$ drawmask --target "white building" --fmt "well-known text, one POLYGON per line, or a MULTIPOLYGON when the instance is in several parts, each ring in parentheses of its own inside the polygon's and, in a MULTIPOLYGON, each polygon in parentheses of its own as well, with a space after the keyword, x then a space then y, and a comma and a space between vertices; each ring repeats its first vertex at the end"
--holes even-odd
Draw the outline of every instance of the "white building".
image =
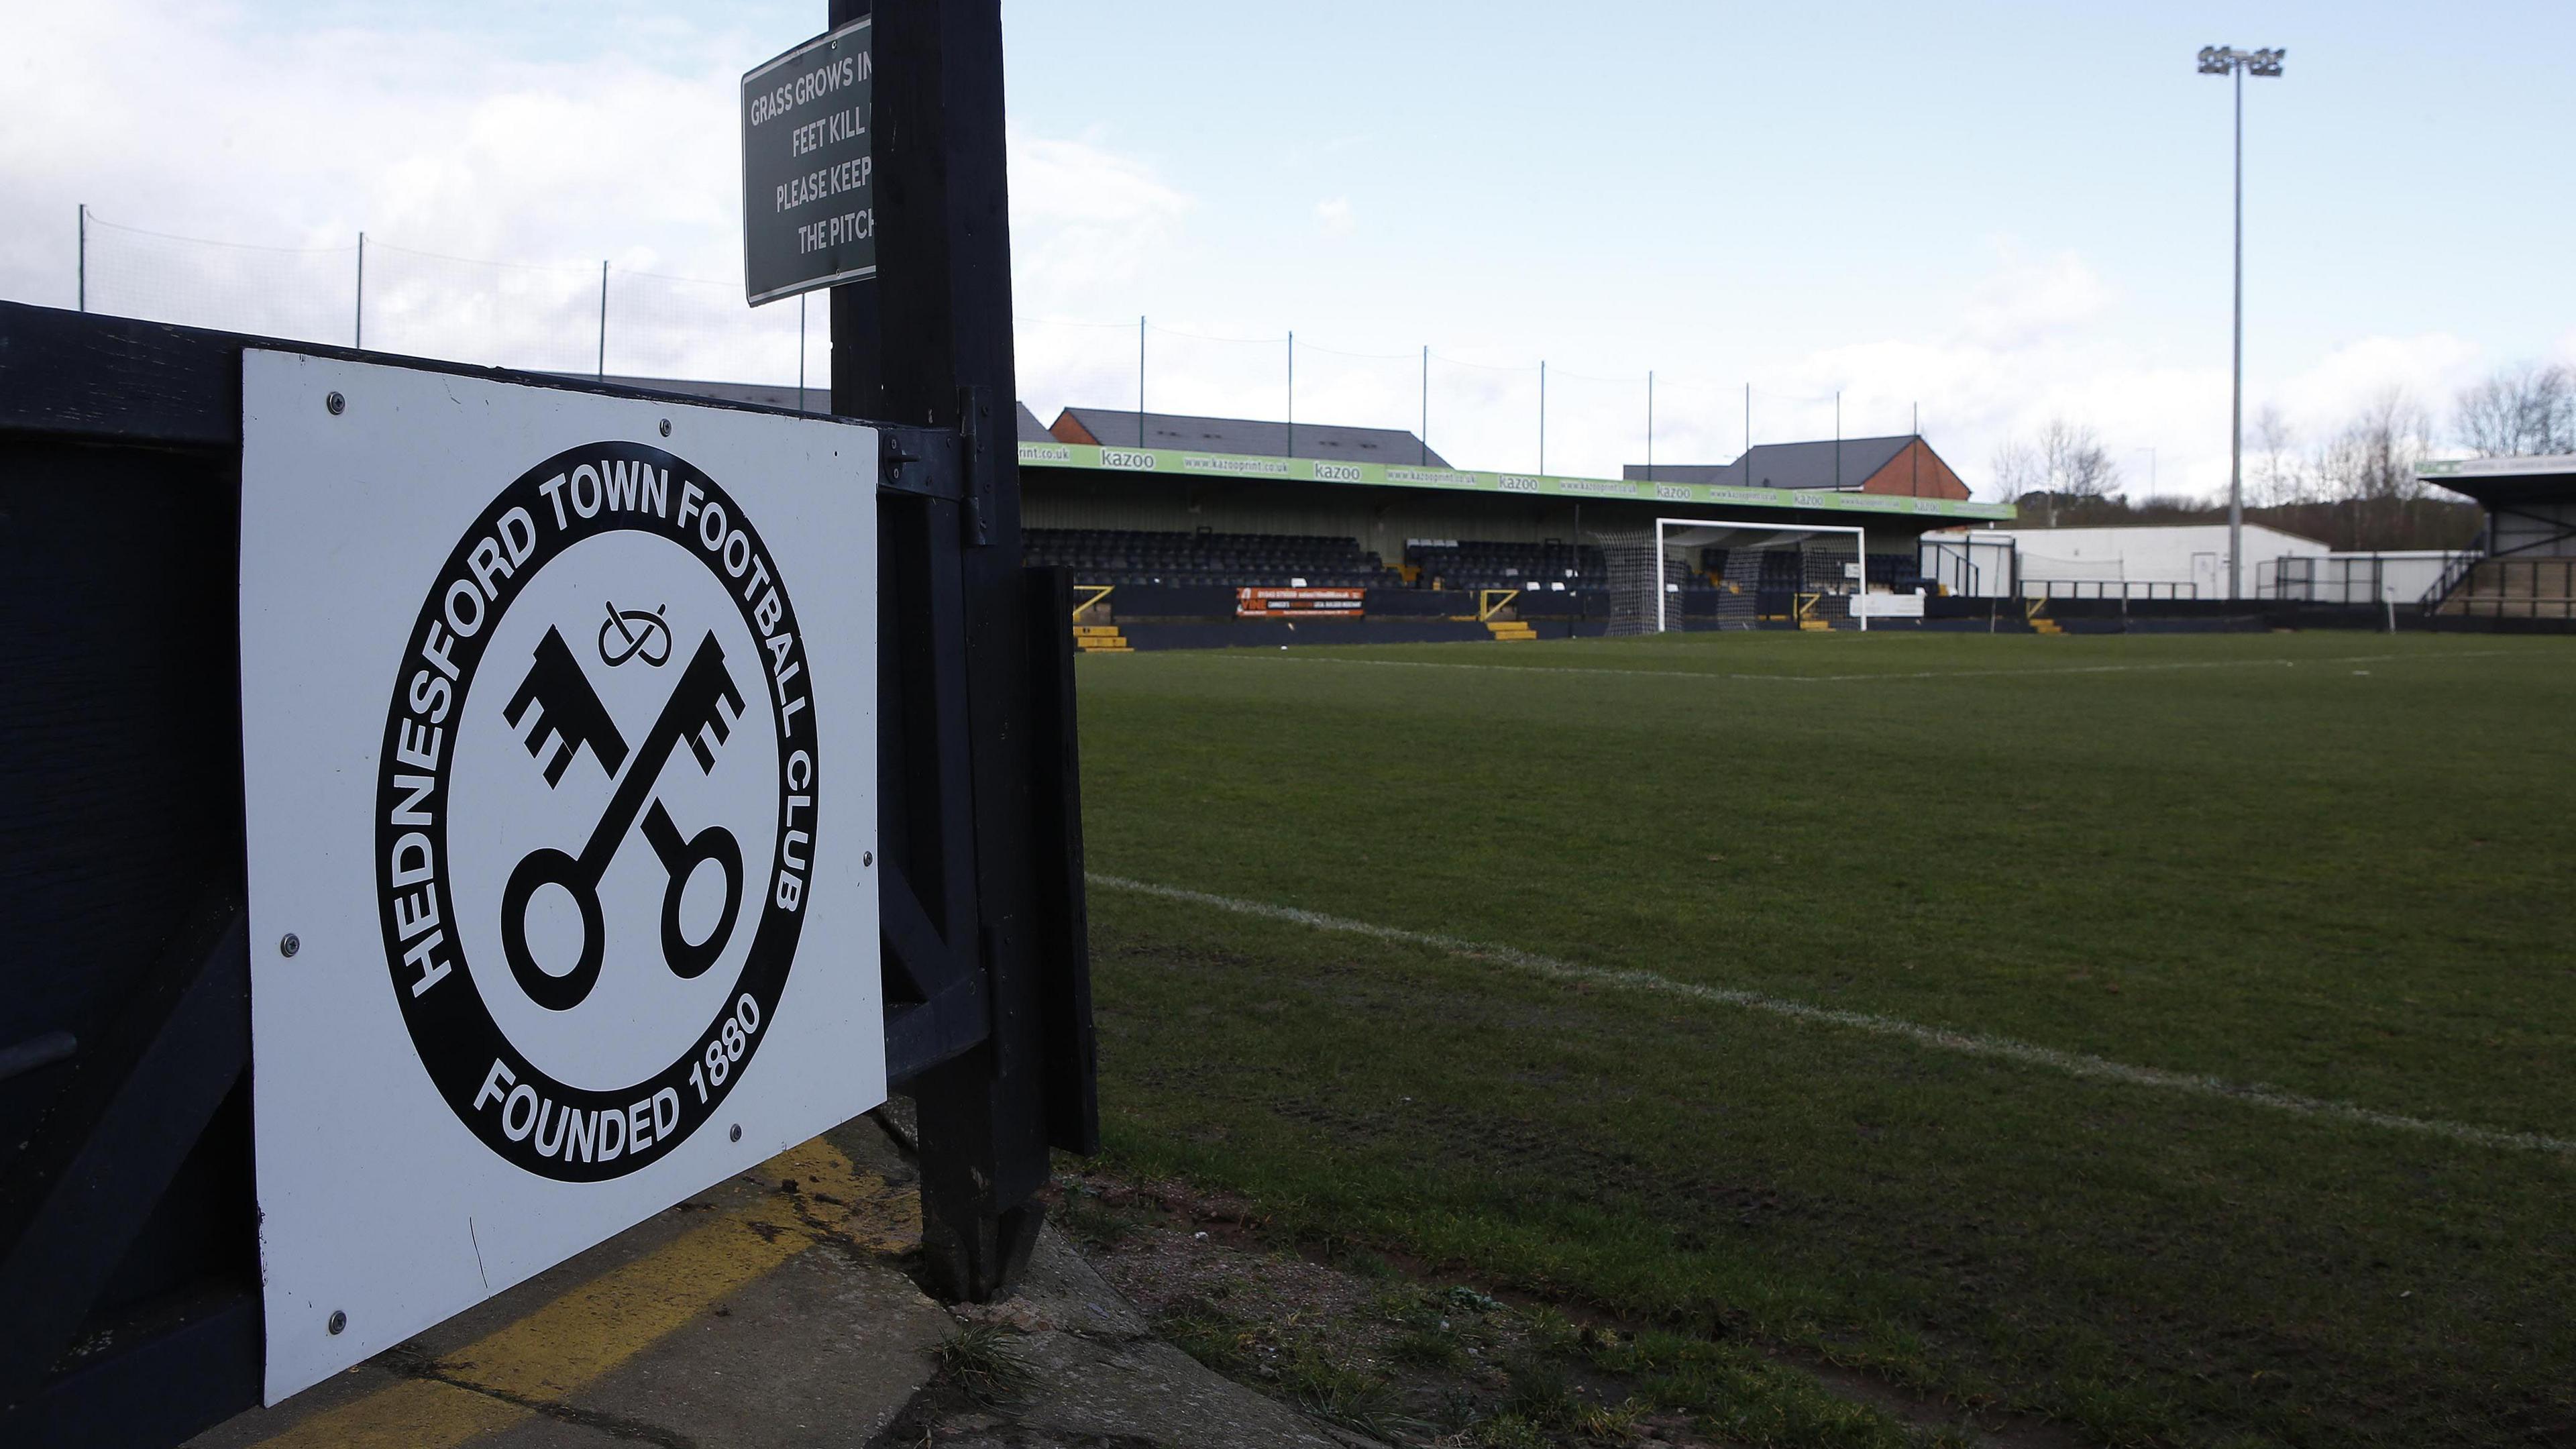
MULTIPOLYGON (((1924 573, 1952 586, 1953 593, 2062 597, 2226 599, 2230 591, 2228 527, 2220 523, 2167 526, 2012 528, 1928 534, 1923 537, 1924 573), (1937 566, 1967 557, 1999 555, 2008 542, 2015 558, 2012 581, 1991 565, 1978 569, 1972 587, 1953 581, 1937 566)), ((2243 594, 2253 598, 2267 562, 2277 574, 2281 559, 2323 558, 2332 552, 2325 543, 2249 522, 2241 528, 2247 562, 2242 579, 2243 594)))

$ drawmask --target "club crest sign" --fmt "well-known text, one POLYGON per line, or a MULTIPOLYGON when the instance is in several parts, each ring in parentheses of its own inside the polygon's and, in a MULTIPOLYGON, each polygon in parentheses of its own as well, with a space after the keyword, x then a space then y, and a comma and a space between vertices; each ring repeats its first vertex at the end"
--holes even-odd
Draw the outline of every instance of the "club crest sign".
POLYGON ((419 1056, 457 1117, 499 1156, 530 1173, 577 1182, 631 1173, 674 1148, 716 1112, 758 1048, 795 956, 818 822, 821 768, 798 618, 784 580, 744 507, 697 467, 662 449, 602 441, 543 460, 500 492, 457 542, 415 618, 385 724, 379 778, 377 900, 391 981, 419 1056), (636 1048, 622 1070, 566 1070, 559 1046, 584 1013, 609 1014, 636 1048), (496 1011, 493 995, 516 992, 532 1010, 496 1011), (460 848, 496 849, 460 869, 460 848))
POLYGON ((240 575, 243 787, 252 1024, 251 1098, 269 1401, 307 1387, 885 1100, 876 856, 877 434, 853 423, 254 349, 244 352, 240 575))

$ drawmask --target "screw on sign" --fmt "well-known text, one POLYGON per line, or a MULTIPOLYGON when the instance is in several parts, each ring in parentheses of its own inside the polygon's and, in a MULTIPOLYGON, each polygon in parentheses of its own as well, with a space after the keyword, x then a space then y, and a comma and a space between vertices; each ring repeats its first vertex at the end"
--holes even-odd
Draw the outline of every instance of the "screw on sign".
POLYGON ((451 1111, 490 1148, 525 1171, 569 1182, 618 1177, 658 1159, 712 1116, 749 1063, 781 996, 798 937, 817 824, 818 746, 797 619, 775 562, 740 504, 698 468, 658 448, 604 442, 551 457, 501 491, 457 544, 419 610, 387 720, 379 784, 379 907, 392 982, 414 1044, 451 1111), (599 663, 586 664, 573 640, 594 643, 599 663))

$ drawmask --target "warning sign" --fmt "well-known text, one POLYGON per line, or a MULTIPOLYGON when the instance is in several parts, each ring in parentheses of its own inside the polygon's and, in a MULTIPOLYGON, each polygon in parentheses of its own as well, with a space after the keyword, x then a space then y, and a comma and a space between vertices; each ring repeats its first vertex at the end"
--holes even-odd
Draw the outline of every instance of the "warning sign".
POLYGON ((746 293, 751 306, 825 286, 872 277, 876 272, 872 98, 874 81, 871 20, 863 17, 754 68, 740 82, 746 293))
POLYGON ((874 867, 874 432, 853 425, 595 396, 276 353, 245 355, 242 577, 244 736, 253 964, 254 1110, 272 1401, 409 1335, 883 1099, 874 867))

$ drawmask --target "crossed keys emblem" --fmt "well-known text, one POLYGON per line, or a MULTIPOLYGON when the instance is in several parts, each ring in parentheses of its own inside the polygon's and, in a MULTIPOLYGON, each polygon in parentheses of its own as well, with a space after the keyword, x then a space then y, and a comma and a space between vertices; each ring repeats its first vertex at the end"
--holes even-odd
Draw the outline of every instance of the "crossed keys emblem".
POLYGON ((692 980, 713 966, 736 924, 744 883, 740 848, 731 831, 714 825, 685 838, 660 800, 651 798, 671 751, 684 740, 706 773, 744 707, 714 633, 706 634, 640 745, 631 749, 559 631, 551 628, 536 648, 530 671, 504 710, 504 721, 518 729, 526 718, 524 742, 532 758, 544 758, 543 774, 549 789, 557 786, 584 745, 617 786, 578 857, 549 847, 535 850, 520 860, 507 881, 502 902, 502 946, 515 979, 531 999, 552 1011, 570 1010, 593 990, 603 963, 605 929, 597 888, 610 862, 641 813, 642 831, 669 876, 661 909, 662 950, 672 973, 692 980), (541 969, 528 948, 525 923, 533 895, 547 884, 564 888, 578 906, 582 933, 581 951, 572 971, 558 976, 541 969), (721 865, 726 889, 720 919, 704 941, 690 942, 682 931, 679 907, 694 868, 710 859, 721 865))

